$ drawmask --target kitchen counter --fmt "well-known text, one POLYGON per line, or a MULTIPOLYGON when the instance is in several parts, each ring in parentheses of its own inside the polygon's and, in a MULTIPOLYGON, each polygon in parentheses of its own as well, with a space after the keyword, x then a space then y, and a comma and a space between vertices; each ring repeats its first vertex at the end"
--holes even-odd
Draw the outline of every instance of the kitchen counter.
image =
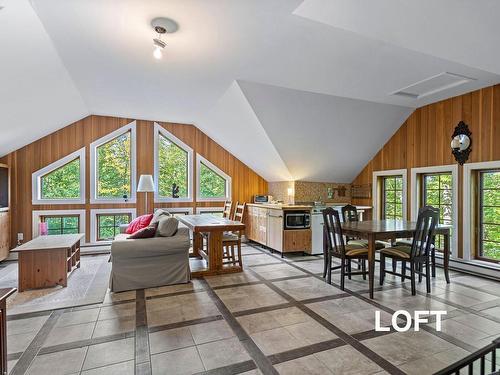
POLYGON ((282 204, 258 203, 250 203, 246 206, 259 207, 272 209, 287 210, 310 210, 314 207, 310 205, 296 205, 282 204))

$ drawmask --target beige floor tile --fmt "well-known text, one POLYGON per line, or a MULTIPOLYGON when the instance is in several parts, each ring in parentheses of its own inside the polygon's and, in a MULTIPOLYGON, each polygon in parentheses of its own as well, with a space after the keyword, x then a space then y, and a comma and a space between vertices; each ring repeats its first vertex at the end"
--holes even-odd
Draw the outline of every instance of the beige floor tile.
POLYGON ((196 345, 198 345, 209 342, 214 341, 230 338, 234 336, 234 333, 227 323, 223 320, 216 321, 200 324, 189 326, 189 329, 194 340, 196 345))
POLYGON ((135 338, 128 338, 95 345, 89 346, 83 367, 84 370, 105 366, 116 363, 135 359, 134 358, 134 346, 135 338))
POLYGON ((73 349, 49 354, 38 356, 35 358, 28 370, 27 374, 32 375, 66 375, 76 373, 80 371, 87 350, 86 346, 81 348, 73 349))
POLYGON ((181 306, 176 306, 171 308, 167 309, 152 311, 147 311, 147 321, 149 326, 151 327, 163 325, 170 324, 183 321, 183 317, 182 310, 181 306))
POLYGON ((279 311, 282 310, 277 310, 274 314, 270 312, 267 312, 249 315, 242 316, 237 318, 238 321, 248 334, 254 333, 281 327, 281 324, 279 320, 279 311))
POLYGON ((302 271, 297 269, 288 264, 278 263, 280 264, 275 264, 263 266, 255 267, 252 269, 262 277, 269 280, 272 279, 287 277, 302 275, 307 275, 302 271))
POLYGON ((134 361, 128 361, 124 362, 118 363, 111 365, 97 368, 83 371, 82 370, 81 375, 134 375, 135 369, 134 361))
POLYGON ((297 359, 285 362, 275 365, 275 367, 278 371, 280 375, 323 375, 332 374, 332 372, 318 359, 313 355, 302 357, 297 359))
POLYGON ((39 316, 41 317, 36 317, 24 319, 20 319, 7 321, 7 334, 10 335, 25 333, 33 332, 33 331, 37 332, 43 325, 47 320, 49 316, 39 316))
POLYGON ((465 314, 451 319, 472 328, 483 332, 490 335, 494 335, 495 334, 500 335, 500 323, 495 322, 492 320, 479 316, 475 314, 465 314))
POLYGON ((412 375, 431 374, 446 367, 446 363, 443 362, 433 356, 429 356, 431 357, 421 358, 411 362, 405 363, 399 366, 398 367, 402 370, 408 375, 412 375))
POLYGON ((75 341, 90 339, 94 330, 95 322, 90 322, 92 323, 87 323, 53 328, 45 341, 43 345, 45 347, 67 343, 75 341))
POLYGON ((308 344, 313 344, 334 339, 338 337, 320 324, 314 321, 310 321, 308 322, 302 323, 286 326, 285 329, 289 332, 296 338, 308 344))
POLYGON ((215 342, 203 344, 198 346, 199 353, 204 365, 207 370, 225 366, 236 363, 246 361, 251 359, 243 346, 236 337, 215 342))
POLYGON ((265 355, 269 355, 282 352, 308 345, 307 343, 298 339, 283 327, 279 327, 281 328, 277 328, 265 331, 259 332, 254 333, 250 335, 253 340, 263 352, 265 355))
POLYGON ((108 290, 108 291, 105 296, 104 302, 102 303, 107 304, 114 302, 128 300, 135 300, 136 296, 136 291, 130 291, 114 293, 108 290))
POLYGON ((163 353, 156 354, 151 357, 152 365, 152 371, 153 375, 162 375, 167 374, 175 375, 194 374, 205 370, 203 364, 196 348, 197 347, 190 347, 163 353))
POLYGON ((342 293, 341 290, 313 277, 307 277, 309 278, 287 280, 273 283, 279 288, 297 300, 302 300, 312 298, 323 297, 342 293))
POLYGON ((127 303, 109 306, 105 306, 101 308, 99 313, 98 320, 114 319, 121 317, 128 317, 135 316, 136 306, 136 302, 127 303))
MULTIPOLYGON (((453 318, 441 321, 441 328, 443 332, 457 339, 468 342, 469 341, 476 341, 484 339, 492 335, 490 333, 486 333, 480 330, 473 328, 462 323, 453 318)), ((436 322, 428 325, 436 329, 436 322)))
POLYGON ((24 351, 29 345, 36 335, 38 333, 35 331, 25 333, 12 335, 7 335, 7 349, 8 353, 15 353, 24 351))
POLYGON ((199 280, 193 279, 189 283, 183 284, 172 285, 146 289, 145 292, 146 297, 166 294, 179 292, 192 291, 203 290, 203 286, 201 284, 199 280))
POLYGON ((99 313, 99 309, 92 309, 77 311, 65 312, 58 320, 55 327, 63 327, 71 325, 87 323, 95 322, 97 320, 99 313))
POLYGON ((337 374, 349 375, 360 374, 373 374, 381 371, 382 370, 378 365, 362 354, 350 346, 345 346, 336 348, 314 354, 314 356, 320 360, 323 364, 329 368, 332 373, 337 374))
POLYGON ((155 332, 149 334, 150 345, 150 349, 152 354, 179 349, 191 346, 195 344, 190 331, 188 327, 183 327, 174 329, 155 332))
POLYGON ((103 320, 96 323, 95 329, 92 337, 99 337, 117 334, 122 333, 130 332, 135 330, 135 317, 122 317, 124 318, 111 319, 103 320))
MULTIPOLYGON (((213 287, 223 286, 230 285, 239 284, 258 281, 256 277, 247 272, 242 272, 244 273, 232 274, 222 275, 218 276, 208 277, 206 279, 209 284, 213 287)), ((244 264, 246 259, 244 258, 244 264)))

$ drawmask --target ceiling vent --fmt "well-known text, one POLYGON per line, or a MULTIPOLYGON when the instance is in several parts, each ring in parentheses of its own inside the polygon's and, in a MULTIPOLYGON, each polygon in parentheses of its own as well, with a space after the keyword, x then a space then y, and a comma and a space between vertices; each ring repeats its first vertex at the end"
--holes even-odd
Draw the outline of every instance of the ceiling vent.
POLYGON ((444 72, 420 81, 391 93, 390 95, 396 95, 414 99, 418 99, 464 84, 475 80, 476 79, 461 75, 447 72, 444 72))

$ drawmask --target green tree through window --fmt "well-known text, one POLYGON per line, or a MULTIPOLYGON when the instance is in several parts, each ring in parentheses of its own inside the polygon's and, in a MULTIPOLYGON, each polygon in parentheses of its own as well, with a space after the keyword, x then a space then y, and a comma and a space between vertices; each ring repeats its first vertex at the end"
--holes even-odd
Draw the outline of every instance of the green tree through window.
POLYGON ((49 215, 45 215, 40 218, 42 222, 47 223, 48 235, 73 234, 79 233, 79 216, 65 215, 57 216, 49 215))
POLYGON ((402 176, 388 176, 383 178, 383 186, 382 209, 383 207, 382 215, 382 219, 394 219, 403 220, 403 209, 402 211, 403 201, 402 196, 403 190, 403 180, 402 176))
MULTIPOLYGON (((436 174, 426 174, 423 178, 423 205, 428 205, 439 209, 440 212, 439 217, 439 223, 450 225, 452 224, 452 203, 453 199, 452 182, 452 173, 438 173, 436 174)), ((440 235, 437 235, 435 241, 436 248, 442 250, 444 246, 444 236, 440 235)))
POLYGON ((116 235, 119 234, 120 230, 119 228, 121 224, 128 224, 131 220, 131 214, 97 214, 97 241, 104 241, 113 240, 116 235))
POLYGON ((490 171, 482 171, 479 175, 479 186, 480 188, 479 195, 479 256, 496 261, 500 261, 500 170, 494 170, 490 171))
POLYGON ((126 194, 129 198, 131 194, 131 132, 129 131, 121 135, 102 145, 97 148, 97 198, 121 198, 126 194))
POLYGON ((201 198, 226 198, 226 179, 218 174, 207 166, 202 162, 200 164, 200 194, 201 198))
POLYGON ((172 187, 175 183, 179 188, 178 194, 180 198, 184 198, 188 197, 188 153, 180 147, 161 134, 159 134, 158 160, 159 166, 158 192, 160 197, 172 197, 172 187))
POLYGON ((74 199, 80 197, 80 158, 78 158, 56 169, 41 177, 41 199, 74 199))

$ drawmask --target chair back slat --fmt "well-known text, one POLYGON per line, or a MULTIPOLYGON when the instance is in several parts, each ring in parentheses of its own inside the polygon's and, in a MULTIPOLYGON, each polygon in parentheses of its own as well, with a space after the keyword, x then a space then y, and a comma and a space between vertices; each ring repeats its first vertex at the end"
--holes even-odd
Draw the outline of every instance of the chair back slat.
MULTIPOLYGON (((358 217, 357 208, 354 206, 349 204, 347 205, 342 207, 341 211, 342 213, 343 221, 346 222, 356 222, 359 220, 358 217)), ((350 240, 355 239, 350 237, 346 236, 346 243, 349 243, 350 240)))
POLYGON ((240 204, 238 203, 240 202, 236 202, 235 209, 233 217, 233 220, 243 223, 245 214, 246 203, 240 204))
POLYGON ((435 228, 438 223, 439 217, 439 209, 429 206, 425 206, 419 209, 415 234, 412 243, 411 256, 412 258, 417 257, 428 256, 434 241, 435 232, 435 228))
POLYGON ((223 214, 223 218, 232 219, 232 201, 225 201, 224 204, 223 214))
POLYGON ((330 207, 322 211, 323 216, 324 220, 324 229, 326 232, 324 237, 327 242, 327 249, 332 252, 338 254, 342 257, 346 256, 345 255, 345 248, 341 224, 340 217, 338 211, 330 207))

